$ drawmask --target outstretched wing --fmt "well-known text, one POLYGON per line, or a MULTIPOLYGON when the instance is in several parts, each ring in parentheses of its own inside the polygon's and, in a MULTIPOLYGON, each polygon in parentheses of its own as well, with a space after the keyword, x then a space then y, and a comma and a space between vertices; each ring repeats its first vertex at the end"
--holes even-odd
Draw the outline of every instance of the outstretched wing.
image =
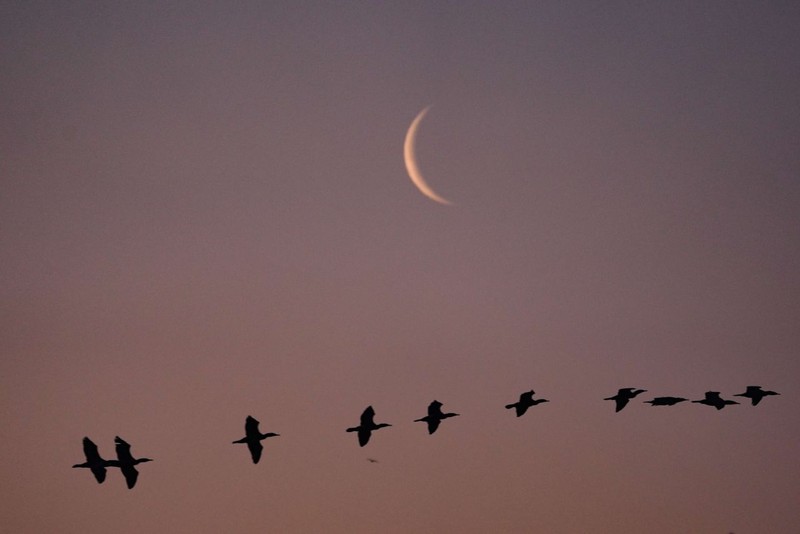
POLYGON ((246 419, 245 430, 246 436, 256 435, 260 435, 259 428, 259 421, 252 417, 248 415, 246 419))
POLYGON ((362 427, 358 429, 358 436, 359 444, 361 447, 365 446, 368 442, 371 436, 371 430, 362 426, 362 427))
POLYGON ((371 405, 365 409, 360 418, 360 426, 365 427, 370 427, 374 425, 374 421, 375 411, 371 405))
POLYGON ((138 472, 134 466, 126 464, 121 466, 121 471, 126 481, 128 489, 132 489, 135 485, 138 478, 138 472))
POLYGON ((442 413, 441 409, 442 403, 435 400, 429 404, 428 409, 428 416, 437 418, 441 417, 442 413))
POLYGON ((258 463, 262 455, 263 447, 260 441, 252 440, 247 442, 248 447, 254 464, 258 463))
POLYGON ((436 431, 440 424, 441 420, 438 418, 428 418, 427 421, 428 428, 429 434, 433 434, 436 431))
MULTIPOLYGON (((133 462, 133 457, 130 451, 131 447, 128 443, 118 436, 115 436, 115 450, 119 461, 125 463, 129 462, 133 462)), ((135 484, 135 477, 134 482, 135 484)))
POLYGON ((100 457, 97 445, 93 442, 87 437, 83 437, 83 449, 86 459, 91 462, 93 461, 102 460, 102 458, 100 457))

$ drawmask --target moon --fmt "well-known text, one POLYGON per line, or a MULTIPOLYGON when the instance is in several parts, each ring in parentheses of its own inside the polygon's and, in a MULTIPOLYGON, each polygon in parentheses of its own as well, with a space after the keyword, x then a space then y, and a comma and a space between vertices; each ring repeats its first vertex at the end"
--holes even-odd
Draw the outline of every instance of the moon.
POLYGON ((412 122, 406 134, 404 145, 404 160, 407 171, 410 178, 419 191, 432 200, 445 205, 451 205, 451 202, 437 194, 426 182, 417 165, 415 153, 415 140, 418 128, 420 123, 430 108, 430 105, 421 111, 412 122))

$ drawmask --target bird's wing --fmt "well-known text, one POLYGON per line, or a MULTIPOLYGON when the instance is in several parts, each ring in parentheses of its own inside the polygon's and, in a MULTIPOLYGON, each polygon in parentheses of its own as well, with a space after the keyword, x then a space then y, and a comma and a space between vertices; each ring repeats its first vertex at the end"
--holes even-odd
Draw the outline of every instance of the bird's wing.
POLYGON ((131 447, 127 442, 117 436, 115 439, 115 449, 118 459, 121 461, 133 460, 133 458, 130 451, 131 447))
POLYGON ((361 415, 360 420, 361 426, 374 426, 374 420, 375 412, 372 406, 368 406, 361 415))
POLYGON ((122 465, 121 468, 122 473, 125 478, 128 489, 132 489, 135 485, 138 478, 138 472, 133 465, 122 465))
POLYGON ((250 451, 253 463, 256 464, 258 463, 262 455, 263 447, 260 441, 248 441, 247 443, 249 451, 250 451))
POLYGON ((437 417, 442 415, 441 406, 443 405, 437 401, 433 401, 428 407, 428 415, 432 417, 437 417))
POLYGON ((358 438, 360 446, 365 446, 368 442, 370 438, 371 434, 371 430, 364 428, 360 428, 358 431, 358 438))
POLYGON ((258 427, 260 422, 251 416, 247 416, 245 426, 245 431, 248 436, 259 433, 258 427))
POLYGON ((103 483, 106 477, 107 470, 105 466, 101 464, 94 464, 90 469, 96 479, 98 483, 103 483))
POLYGON ((83 437, 83 448, 87 461, 98 460, 103 460, 99 454, 97 445, 93 442, 87 437, 83 437))
POLYGON ((437 418, 431 418, 427 420, 429 434, 433 434, 437 429, 438 428, 441 421, 437 418))

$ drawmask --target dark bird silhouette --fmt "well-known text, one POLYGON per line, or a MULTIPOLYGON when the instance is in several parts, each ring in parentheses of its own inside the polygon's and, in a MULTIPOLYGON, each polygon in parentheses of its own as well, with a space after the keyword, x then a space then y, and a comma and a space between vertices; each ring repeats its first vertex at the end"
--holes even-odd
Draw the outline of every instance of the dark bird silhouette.
POLYGON ((642 389, 626 388, 621 388, 616 395, 603 399, 606 400, 614 400, 616 404, 616 408, 615 412, 621 411, 628 403, 632 399, 641 393, 646 392, 647 391, 642 389))
POLYGON ((128 488, 132 489, 135 485, 138 478, 138 472, 135 466, 141 463, 153 461, 151 458, 134 458, 130 452, 131 447, 128 443, 118 436, 115 437, 117 461, 110 461, 109 464, 119 468, 125 478, 128 488))
POLYGON ((365 446, 369 441, 372 432, 378 429, 391 426, 390 424, 384 423, 376 424, 374 421, 375 412, 372 406, 368 406, 361 415, 359 426, 345 429, 348 432, 357 432, 360 446, 365 446))
POLYGON ((263 449, 261 442, 263 440, 270 437, 276 437, 280 434, 272 433, 261 434, 259 428, 259 421, 248 415, 245 424, 245 437, 232 442, 233 444, 246 443, 250 452, 254 464, 258 463, 261 457, 263 449))
POLYGON ((766 396, 777 395, 781 394, 773 391, 766 391, 761 388, 761 386, 747 386, 746 391, 741 394, 734 394, 734 396, 738 396, 750 398, 753 406, 758 405, 761 400, 766 396))
POLYGON ((426 422, 428 427, 429 434, 433 434, 439 426, 440 422, 444 419, 460 415, 456 413, 443 413, 441 410, 442 403, 434 399, 428 406, 428 415, 413 421, 416 422, 426 422))
POLYGON ((729 400, 725 400, 721 398, 719 392, 711 391, 705 392, 705 398, 701 400, 690 401, 694 403, 699 403, 715 407, 718 411, 719 410, 723 409, 726 405, 739 404, 738 402, 729 400))
POLYGON ((665 396, 666 397, 657 397, 649 401, 645 401, 643 402, 648 403, 654 406, 672 406, 678 403, 683 402, 689 400, 685 398, 665 396))
POLYGON ((106 477, 106 468, 110 465, 109 461, 102 458, 98 452, 98 448, 95 443, 91 441, 88 437, 83 437, 83 450, 86 458, 86 462, 80 464, 76 464, 71 467, 76 468, 87 468, 91 471, 98 483, 103 483, 106 477))
POLYGON ((379 463, 377 459, 371 458, 367 458, 367 460, 371 463, 379 463))
POLYGON ((550 402, 546 399, 532 399, 535 393, 532 389, 531 391, 525 392, 520 395, 518 402, 511 404, 505 405, 505 409, 510 409, 515 408, 517 417, 522 416, 531 407, 544 402, 550 402))

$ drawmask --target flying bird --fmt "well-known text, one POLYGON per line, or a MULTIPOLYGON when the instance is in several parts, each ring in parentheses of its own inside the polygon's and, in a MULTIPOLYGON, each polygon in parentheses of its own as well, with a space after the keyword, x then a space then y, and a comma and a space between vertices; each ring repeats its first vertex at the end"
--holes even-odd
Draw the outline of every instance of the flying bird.
POLYGON ((76 468, 87 468, 91 471, 98 483, 103 483, 106 477, 106 468, 110 465, 109 461, 102 458, 99 453, 97 445, 88 437, 83 437, 83 450, 86 458, 86 462, 80 464, 76 464, 71 467, 76 468))
POLYGON ((706 391, 704 399, 691 401, 691 402, 695 403, 699 403, 715 407, 717 410, 721 410, 727 405, 739 404, 738 402, 729 400, 725 400, 720 397, 720 393, 715 391, 706 391))
POLYGON ((131 445, 118 436, 115 437, 117 461, 110 461, 108 465, 119 467, 126 481, 128 489, 132 489, 135 485, 138 478, 138 472, 135 467, 137 464, 153 461, 151 458, 134 458, 131 453, 131 445))
POLYGON ((781 394, 773 391, 766 391, 761 388, 761 386, 747 386, 746 391, 740 394, 734 394, 734 396, 738 396, 750 398, 753 406, 758 405, 761 400, 766 396, 777 395, 781 394))
POLYGON ((443 413, 441 410, 442 403, 434 399, 428 406, 428 415, 413 421, 416 422, 426 422, 428 427, 429 434, 433 434, 439 426, 440 422, 444 419, 460 415, 456 413, 443 413))
POLYGON ((603 399, 606 400, 614 400, 616 404, 616 408, 615 412, 621 411, 628 403, 632 399, 638 395, 642 393, 648 391, 643 389, 625 388, 621 388, 616 395, 603 399))
POLYGON ((357 432, 360 447, 365 446, 369 441, 372 432, 378 429, 391 426, 390 424, 384 423, 376 424, 374 421, 375 412, 372 406, 368 406, 361 415, 359 426, 345 429, 348 432, 357 432))
POLYGON ((531 407, 544 402, 550 402, 546 399, 533 399, 534 391, 530 390, 521 394, 518 402, 506 405, 505 406, 506 409, 510 409, 515 408, 517 417, 522 416, 531 407))
POLYGON ((648 403, 654 406, 672 406, 678 403, 683 402, 689 400, 685 398, 666 396, 664 397, 657 397, 653 399, 648 401, 643 402, 648 403))
POLYGON ((258 463, 261 457, 263 449, 261 441, 267 438, 280 436, 279 434, 270 432, 263 435, 259 429, 259 421, 248 415, 245 424, 245 437, 232 442, 233 444, 246 443, 250 452, 254 464, 258 463))

